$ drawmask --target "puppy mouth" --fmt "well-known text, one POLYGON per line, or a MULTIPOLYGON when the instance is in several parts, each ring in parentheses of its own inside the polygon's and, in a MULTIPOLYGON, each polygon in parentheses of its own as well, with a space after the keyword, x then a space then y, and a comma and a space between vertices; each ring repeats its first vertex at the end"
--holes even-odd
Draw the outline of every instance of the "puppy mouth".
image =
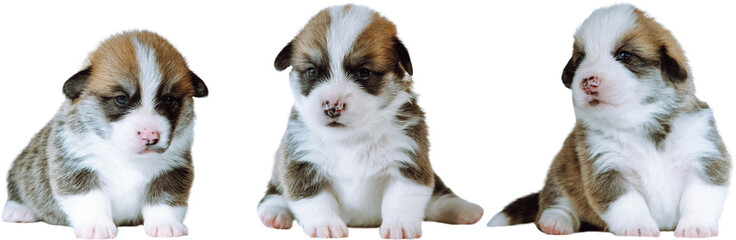
POLYGON ((336 128, 341 128, 346 127, 346 125, 338 122, 336 121, 332 121, 334 122, 331 122, 326 125, 327 127, 336 128))
POLYGON ((146 148, 137 153, 142 155, 149 154, 157 153, 159 154, 164 153, 167 149, 160 147, 151 146, 147 146, 146 148))

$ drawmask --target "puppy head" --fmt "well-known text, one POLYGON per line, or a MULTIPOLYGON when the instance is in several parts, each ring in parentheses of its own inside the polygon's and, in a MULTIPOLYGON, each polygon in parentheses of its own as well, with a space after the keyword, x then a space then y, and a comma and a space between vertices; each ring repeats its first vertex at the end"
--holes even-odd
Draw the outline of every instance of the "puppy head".
POLYGON ((313 17, 301 31, 278 55, 275 61, 276 70, 283 70, 291 66, 290 83, 295 100, 295 107, 301 120, 311 128, 324 130, 333 133, 343 133, 369 129, 382 119, 391 118, 396 111, 390 107, 395 98, 411 87, 412 66, 407 50, 397 36, 395 25, 369 8, 351 5, 329 7, 323 10, 313 17))
POLYGON ((169 42, 154 33, 146 31, 132 31, 115 35, 101 43, 97 50, 90 54, 88 67, 74 75, 64 84, 63 91, 72 107, 73 117, 80 121, 80 126, 74 126, 78 131, 89 130, 126 151, 140 154, 165 152, 175 138, 182 134, 190 126, 194 116, 193 107, 193 97, 204 97, 208 95, 208 88, 201 79, 189 69, 183 57, 169 42))
POLYGON ((572 89, 575 108, 578 116, 595 116, 615 122, 636 124, 653 114, 664 111, 676 102, 679 97, 693 94, 693 87, 686 58, 678 43, 669 31, 639 9, 627 4, 623 4, 599 9, 593 12, 576 31, 573 54, 563 72, 562 79, 565 86, 572 89))

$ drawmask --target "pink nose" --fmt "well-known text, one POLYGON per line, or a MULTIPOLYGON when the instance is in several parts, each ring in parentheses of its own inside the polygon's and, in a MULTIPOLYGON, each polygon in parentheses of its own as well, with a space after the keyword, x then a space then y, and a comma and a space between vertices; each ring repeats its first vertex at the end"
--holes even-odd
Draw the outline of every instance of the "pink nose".
POLYGON ((346 104, 339 101, 327 101, 323 102, 323 110, 326 115, 331 118, 335 118, 340 117, 341 113, 341 112, 345 110, 346 104))
POLYGON ((159 142, 160 136, 160 135, 158 131, 153 131, 145 129, 143 130, 138 132, 139 139, 146 145, 154 145, 159 142))
POLYGON ((598 92, 598 88, 601 82, 601 80, 596 76, 591 76, 587 78, 584 78, 581 82, 581 87, 584 92, 589 95, 596 95, 598 92))

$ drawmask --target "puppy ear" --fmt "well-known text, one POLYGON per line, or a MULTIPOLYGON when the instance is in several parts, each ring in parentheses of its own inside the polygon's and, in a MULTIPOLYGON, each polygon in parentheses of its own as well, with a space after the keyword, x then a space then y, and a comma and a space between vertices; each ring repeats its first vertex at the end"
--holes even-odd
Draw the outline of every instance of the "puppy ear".
POLYGON ((68 99, 73 100, 77 99, 81 94, 84 89, 85 89, 91 73, 91 66, 85 69, 78 72, 71 77, 64 83, 63 88, 63 92, 68 99))
POLYGON ((678 58, 673 56, 668 52, 666 46, 660 47, 661 63, 661 67, 662 71, 666 73, 671 82, 676 83, 680 83, 685 81, 688 77, 688 72, 685 60, 683 57, 678 58))
POLYGON ((274 62, 274 67, 275 65, 276 70, 281 71, 291 66, 291 59, 293 52, 293 40, 287 44, 279 53, 276 58, 274 62))
POLYGON ((413 70, 411 60, 408 51, 404 45, 398 38, 394 38, 394 50, 399 58, 400 62, 400 63, 404 69, 409 75, 413 75, 413 70))
POLYGON ((576 72, 578 65, 575 60, 575 55, 573 55, 569 60, 567 64, 564 68, 561 76, 563 84, 569 89, 571 88, 571 85, 573 81, 573 78, 576 72))
POLYGON ((192 85, 194 89, 194 97, 198 97, 199 98, 208 96, 208 88, 202 79, 197 76, 194 72, 191 71, 189 72, 190 76, 190 80, 192 85))

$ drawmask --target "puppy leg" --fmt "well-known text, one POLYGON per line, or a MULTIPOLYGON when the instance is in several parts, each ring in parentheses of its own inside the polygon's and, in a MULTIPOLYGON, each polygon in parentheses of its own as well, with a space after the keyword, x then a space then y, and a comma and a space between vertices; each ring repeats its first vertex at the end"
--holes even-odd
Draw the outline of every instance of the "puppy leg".
POLYGON ((716 185, 706 182, 698 176, 693 176, 684 191, 680 201, 680 218, 675 231, 675 236, 692 238, 697 237, 714 237, 718 235, 718 220, 722 212, 728 189, 726 185, 716 185))
POLYGON ((440 178, 435 173, 435 187, 431 198, 427 206, 425 213, 425 219, 429 221, 433 221, 451 224, 473 224, 480 220, 483 214, 483 208, 475 204, 469 202, 457 196, 448 188, 444 184, 440 178))
POLYGON ((433 192, 432 188, 427 186, 421 185, 404 178, 396 178, 389 182, 385 191, 382 202, 382 223, 379 230, 381 237, 385 238, 398 239, 417 238, 421 237, 421 224, 425 214, 425 210, 433 192))
POLYGON ((144 222, 144 229, 147 234, 152 237, 176 237, 183 236, 188 234, 188 229, 183 223, 184 218, 187 210, 187 201, 193 178, 193 173, 191 167, 179 167, 163 173, 154 179, 149 185, 147 190, 145 203, 142 209, 142 215, 144 222))
POLYGON ((67 215, 69 223, 74 229, 77 238, 94 239, 103 239, 114 238, 117 233, 117 228, 113 221, 109 200, 101 190, 95 189, 83 194, 59 196, 55 196, 63 212, 67 215))
POLYGON ((589 195, 593 203, 593 207, 608 227, 609 231, 616 235, 623 236, 641 236, 652 237, 659 236, 660 232, 659 228, 657 224, 650 214, 648 206, 643 196, 625 181, 619 172, 614 170, 609 170, 601 173, 594 174, 591 182, 590 182, 586 191, 590 191, 589 195))
POLYGON ((557 186, 551 181, 547 181, 547 183, 540 193, 540 212, 536 221, 537 228, 546 234, 557 235, 565 235, 574 233, 579 231, 581 223, 580 218, 576 211, 572 207, 570 201, 557 186))
POLYGON ((318 194, 311 197, 289 202, 289 206, 306 234, 312 237, 323 238, 340 238, 348 236, 348 229, 346 225, 339 215, 339 206, 334 196, 326 191, 322 191, 318 194))
POLYGON ((24 205, 16 201, 8 200, 5 205, 2 214, 2 220, 6 222, 19 223, 27 223, 34 222, 38 221, 31 210, 24 205))
POLYGON ((269 183, 269 186, 265 196, 258 205, 258 214, 263 224, 268 227, 278 229, 291 229, 294 218, 289 208, 287 200, 282 195, 280 191, 273 184, 269 183))

